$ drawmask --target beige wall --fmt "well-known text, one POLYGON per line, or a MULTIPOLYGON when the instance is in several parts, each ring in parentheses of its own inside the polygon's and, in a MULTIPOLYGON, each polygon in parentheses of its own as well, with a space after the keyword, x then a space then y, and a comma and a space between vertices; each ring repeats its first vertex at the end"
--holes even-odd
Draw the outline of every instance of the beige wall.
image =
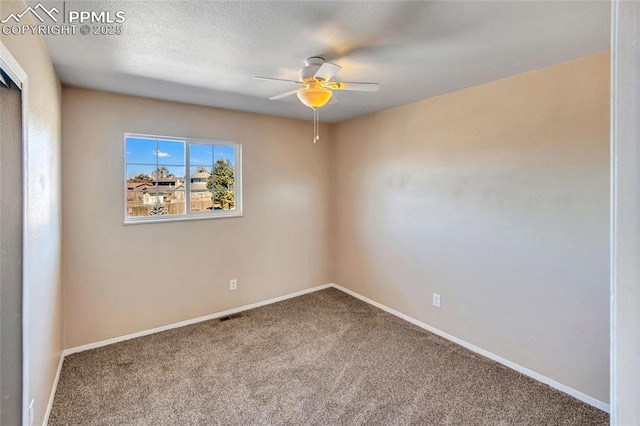
POLYGON ((73 88, 63 88, 63 173, 65 320, 65 347, 69 348, 177 322, 290 293, 330 282, 330 169, 331 151, 330 128, 324 125, 321 130, 327 136, 318 144, 311 143, 313 127, 309 122, 104 93, 73 88), (127 132, 235 141, 243 144, 243 217, 167 223, 123 225, 123 136, 127 132), (238 290, 229 292, 229 281, 238 278, 238 290))
POLYGON ((602 401, 608 401, 609 297, 608 230, 609 210, 609 55, 604 53, 340 123, 334 127, 334 211, 335 225, 334 282, 602 401), (432 292, 442 295, 442 308, 432 308, 432 292))
MULTIPOLYGON (((28 313, 29 365, 29 399, 35 399, 34 414, 35 424, 42 424, 62 350, 62 295, 61 272, 61 157, 60 85, 42 41, 36 36, 14 36, 0 35, 0 40, 8 49, 27 75, 28 83, 26 124, 28 129, 26 184, 27 195, 25 201, 28 207, 25 222, 25 233, 24 284, 29 294, 28 313)), ((22 2, 1 1, 0 6, 0 16, 22 12, 26 5, 22 2)), ((27 23, 34 24, 29 15, 27 23)))

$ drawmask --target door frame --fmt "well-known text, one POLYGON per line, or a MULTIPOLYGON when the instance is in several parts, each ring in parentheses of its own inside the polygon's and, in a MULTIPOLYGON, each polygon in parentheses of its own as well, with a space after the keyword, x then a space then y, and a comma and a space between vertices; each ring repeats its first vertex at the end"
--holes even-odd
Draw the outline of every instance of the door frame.
POLYGON ((636 424, 640 419, 640 411, 637 407, 637 399, 640 395, 640 369, 637 363, 640 356, 640 311, 640 245, 638 232, 640 228, 640 194, 640 127, 637 123, 640 97, 638 93, 640 86, 640 58, 637 54, 637 46, 640 41, 638 19, 640 15, 640 5, 636 2, 613 0, 611 14, 611 116, 610 158, 611 164, 610 273, 610 419, 612 425, 636 424))
POLYGON ((0 66, 5 72, 21 90, 22 136, 22 169, 23 203, 22 210, 23 232, 22 238, 23 242, 22 259, 23 257, 22 284, 22 402, 22 425, 29 425, 31 420, 30 416, 29 367, 29 320, 30 316, 29 307, 29 294, 28 259, 27 254, 29 250, 27 235, 28 191, 27 179, 28 161, 28 99, 29 87, 27 74, 4 44, 0 40, 0 66))

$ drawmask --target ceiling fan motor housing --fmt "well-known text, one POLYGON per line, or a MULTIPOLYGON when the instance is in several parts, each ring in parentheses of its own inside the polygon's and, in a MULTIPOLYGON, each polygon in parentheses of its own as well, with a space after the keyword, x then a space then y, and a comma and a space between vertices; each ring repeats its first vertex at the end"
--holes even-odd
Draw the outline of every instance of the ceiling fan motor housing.
POLYGON ((310 57, 305 60, 305 67, 301 68, 299 73, 299 77, 302 82, 307 78, 313 78, 316 73, 319 69, 321 65, 325 62, 325 59, 320 57, 310 57))

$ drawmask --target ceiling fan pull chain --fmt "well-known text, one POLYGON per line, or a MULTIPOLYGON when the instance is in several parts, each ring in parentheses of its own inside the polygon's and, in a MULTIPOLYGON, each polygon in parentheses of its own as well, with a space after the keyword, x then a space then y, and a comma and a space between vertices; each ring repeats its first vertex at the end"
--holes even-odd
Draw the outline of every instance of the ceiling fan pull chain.
POLYGON ((314 140, 313 142, 314 144, 320 139, 319 134, 319 109, 317 108, 313 108, 314 114, 314 140))

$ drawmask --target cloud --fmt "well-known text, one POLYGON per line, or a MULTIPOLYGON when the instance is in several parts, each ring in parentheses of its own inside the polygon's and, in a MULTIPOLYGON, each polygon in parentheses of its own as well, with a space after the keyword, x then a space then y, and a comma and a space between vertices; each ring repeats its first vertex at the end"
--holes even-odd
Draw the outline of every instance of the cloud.
POLYGON ((159 157, 160 158, 167 157, 171 156, 168 153, 159 151, 160 150, 156 151, 154 149, 153 153, 159 157))

